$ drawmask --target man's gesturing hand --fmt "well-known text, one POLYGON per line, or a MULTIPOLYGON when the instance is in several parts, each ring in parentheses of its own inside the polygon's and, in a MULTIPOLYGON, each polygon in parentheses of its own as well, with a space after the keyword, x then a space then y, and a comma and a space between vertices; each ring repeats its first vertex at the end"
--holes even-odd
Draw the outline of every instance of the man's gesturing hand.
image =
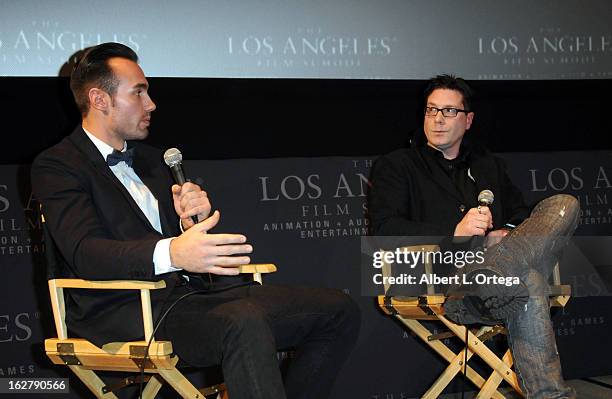
POLYGON ((207 196, 207 193, 201 189, 198 185, 190 182, 186 182, 181 186, 174 184, 171 189, 172 189, 173 201, 175 210, 181 221, 184 230, 191 228, 194 224, 190 216, 197 216, 200 222, 207 218, 209 216, 211 209, 211 205, 207 196))
POLYGON ((240 254, 247 254, 252 252, 252 246, 246 243, 246 236, 238 234, 208 234, 207 232, 217 224, 220 218, 220 211, 215 211, 212 216, 194 226, 170 242, 170 254, 172 265, 194 273, 210 273, 222 275, 239 275, 239 270, 236 266, 250 263, 250 258, 246 256, 230 256, 240 254))
POLYGON ((487 230, 493 227, 491 213, 488 207, 485 206, 477 208, 471 208, 457 225, 454 232, 454 236, 470 237, 475 235, 484 236, 487 230))

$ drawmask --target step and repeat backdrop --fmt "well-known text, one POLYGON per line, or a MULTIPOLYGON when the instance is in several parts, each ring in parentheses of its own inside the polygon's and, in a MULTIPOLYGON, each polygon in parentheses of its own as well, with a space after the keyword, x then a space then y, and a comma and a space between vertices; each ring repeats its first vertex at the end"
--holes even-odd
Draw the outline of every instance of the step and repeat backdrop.
MULTIPOLYGON (((361 295, 360 266, 360 238, 368 233, 367 208, 368 173, 376 157, 329 157, 323 158, 248 159, 217 161, 186 161, 186 173, 208 190, 214 208, 221 210, 221 223, 216 232, 244 232, 255 248, 253 262, 275 262, 280 270, 267 279, 268 283, 334 287, 344 290, 359 303, 363 316, 359 342, 337 382, 333 398, 417 398, 445 367, 444 362, 392 319, 376 309, 375 298, 361 295)), ((31 196, 28 165, 0 165, 0 257, 4 277, 0 282, 0 377, 32 377, 65 375, 61 367, 53 368, 43 354, 43 338, 54 333, 48 303, 44 259, 45 246, 41 238, 36 199, 31 196)), ((612 151, 528 153, 503 153, 509 167, 509 173, 530 203, 557 193, 570 193, 579 198, 582 208, 578 235, 612 236, 612 151)), ((604 291, 593 291, 589 284, 596 284, 590 271, 570 277, 578 298, 573 298, 565 310, 554 315, 555 331, 566 377, 573 378, 612 373, 612 367, 607 360, 611 354, 612 299, 604 291)), ((595 248, 587 256, 596 270, 611 270, 612 258, 597 256, 608 248, 595 248)), ((72 396, 79 397, 79 382, 72 378, 72 396)))
POLYGON ((106 41, 118 41, 129 45, 141 56, 143 68, 150 76, 181 77, 257 77, 426 79, 436 73, 452 71, 468 79, 599 79, 612 77, 612 39, 609 22, 612 18, 612 10, 608 0, 517 0, 425 1, 417 0, 379 0, 246 1, 178 0, 170 3, 158 0, 144 2, 112 0, 102 2, 73 0, 58 2, 42 0, 3 0, 0 5, 0 76, 57 76, 63 63, 77 50, 106 41))

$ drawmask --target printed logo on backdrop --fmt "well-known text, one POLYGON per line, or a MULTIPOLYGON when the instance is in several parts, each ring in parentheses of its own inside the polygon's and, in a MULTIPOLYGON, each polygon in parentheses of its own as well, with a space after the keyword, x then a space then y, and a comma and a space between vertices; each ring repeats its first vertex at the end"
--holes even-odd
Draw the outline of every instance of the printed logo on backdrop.
POLYGON ((562 316, 559 321, 555 321, 554 326, 556 335, 560 337, 565 336, 583 335, 588 336, 593 329, 597 329, 606 330, 606 319, 604 315, 583 315, 579 316, 569 317, 562 316))
POLYGON ((579 226, 607 225, 612 227, 612 209, 610 201, 612 194, 612 169, 607 165, 601 164, 595 167, 585 166, 561 167, 534 169, 529 169, 531 181, 531 192, 538 193, 548 193, 553 194, 557 192, 572 192, 580 201, 581 212, 579 226))
POLYGON ((385 34, 366 36, 360 36, 350 33, 343 35, 336 33, 330 33, 320 27, 301 27, 282 36, 256 35, 227 36, 227 55, 232 56, 240 56, 241 63, 247 60, 245 67, 254 67, 269 70, 290 70, 295 68, 320 70, 324 69, 337 70, 348 70, 360 68, 365 60, 384 59, 392 54, 398 41, 397 37, 385 34))
POLYGON ((32 375, 36 375, 37 368, 35 364, 20 364, 18 365, 0 366, 0 377, 4 378, 11 377, 15 377, 32 375))
MULTIPOLYGON (((286 234, 303 239, 321 239, 368 235, 368 222, 365 216, 369 170, 372 164, 372 159, 361 159, 359 160, 341 160, 339 168, 332 168, 321 165, 318 170, 307 173, 288 174, 279 176, 259 176, 259 202, 267 211, 268 216, 261 227, 264 233, 273 234, 286 234)), ((307 170, 312 168, 306 167, 297 170, 307 170)))
POLYGON ((6 360, 0 366, 0 377, 17 377, 22 376, 35 375, 37 371, 37 365, 30 363, 24 363, 22 362, 30 356, 24 356, 23 353, 16 357, 10 355, 11 352, 7 350, 6 345, 17 345, 22 344, 29 345, 28 343, 32 341, 33 333, 38 327, 40 316, 39 312, 31 312, 25 312, 4 314, 0 314, 0 349, 5 355, 3 360, 6 360))
POLYGON ((37 203, 30 194, 24 207, 20 201, 19 202, 17 189, 14 184, 4 184, 0 183, 0 258, 5 258, 25 257, 30 260, 32 254, 37 254, 44 251, 44 243, 40 241, 42 227, 38 216, 37 203))
POLYGON ((514 184, 521 188, 527 202, 533 204, 542 199, 560 193, 567 193, 575 196, 580 201, 581 213, 577 233, 595 235, 612 235, 612 166, 612 152, 606 151, 572 152, 568 151, 556 153, 503 153, 498 155, 506 160, 510 177, 514 184))
POLYGON ((31 65, 50 66, 56 66, 58 70, 68 59, 75 52, 91 46, 110 41, 123 43, 138 52, 141 47, 142 42, 147 40, 147 34, 128 32, 112 32, 78 31, 68 28, 57 21, 49 20, 33 20, 27 24, 7 32, 0 31, 0 63, 9 66, 31 65))
POLYGON ((32 327, 33 323, 37 323, 40 318, 40 314, 37 310, 36 312, 24 312, 13 314, 0 314, 0 345, 15 343, 20 343, 28 341, 32 338, 32 327))
POLYGON ((475 44, 478 57, 481 61, 481 65, 488 65, 489 70, 478 73, 476 78, 489 80, 502 79, 571 79, 608 78, 612 77, 612 35, 608 32, 578 32, 556 26, 552 27, 542 27, 530 34, 525 31, 520 33, 506 34, 492 34, 479 36, 475 44))

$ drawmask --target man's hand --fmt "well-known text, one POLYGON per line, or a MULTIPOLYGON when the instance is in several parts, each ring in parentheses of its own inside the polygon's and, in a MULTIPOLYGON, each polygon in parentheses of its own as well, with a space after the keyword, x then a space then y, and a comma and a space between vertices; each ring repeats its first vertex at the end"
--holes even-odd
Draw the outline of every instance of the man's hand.
POLYGON ((484 236, 487 230, 493 227, 492 220, 492 216, 489 208, 485 206, 482 206, 477 208, 471 208, 457 225, 454 232, 454 236, 459 237, 484 236))
POLYGON ((247 256, 231 256, 231 255, 252 253, 252 245, 246 244, 246 236, 238 234, 208 234, 207 232, 217 224, 220 218, 220 211, 215 211, 212 216, 194 226, 170 242, 170 256, 172 265, 194 273, 210 273, 222 275, 239 275, 239 265, 249 264, 251 259, 247 256))
POLYGON ((198 185, 190 182, 186 182, 181 186, 175 184, 171 187, 175 211, 180 218, 184 230, 189 230, 194 224, 190 216, 197 216, 200 222, 207 218, 209 216, 211 209, 211 205, 207 196, 207 193, 201 189, 198 185))
POLYGON ((496 230, 495 230, 488 233, 486 237, 485 243, 485 247, 488 248, 500 242, 502 238, 506 236, 509 232, 509 230, 504 228, 496 230))

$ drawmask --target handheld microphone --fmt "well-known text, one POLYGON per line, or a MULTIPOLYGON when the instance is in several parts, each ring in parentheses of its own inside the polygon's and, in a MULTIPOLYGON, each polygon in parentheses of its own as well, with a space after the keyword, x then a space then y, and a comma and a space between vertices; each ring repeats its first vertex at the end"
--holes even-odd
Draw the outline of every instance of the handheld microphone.
POLYGON ((488 190, 482 190, 479 194, 477 199, 478 201, 479 206, 490 206, 494 201, 494 195, 492 191, 488 190))
MULTIPOLYGON (((182 165, 182 155, 180 151, 176 148, 171 148, 166 150, 163 156, 165 164, 170 168, 175 183, 182 186, 186 181, 183 170, 182 165)), ((191 216, 191 218, 194 223, 198 224, 198 219, 196 215, 191 216)))

